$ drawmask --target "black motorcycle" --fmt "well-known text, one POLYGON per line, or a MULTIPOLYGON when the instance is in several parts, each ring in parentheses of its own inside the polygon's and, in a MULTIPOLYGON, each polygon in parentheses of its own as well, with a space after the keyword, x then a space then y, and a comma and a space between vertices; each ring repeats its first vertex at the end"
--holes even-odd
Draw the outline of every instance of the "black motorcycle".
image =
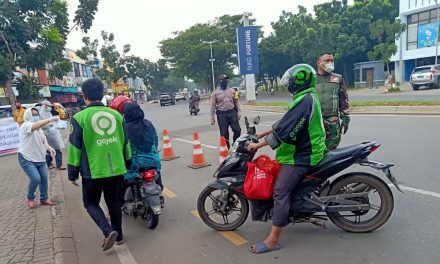
POLYGON ((160 186, 156 182, 158 174, 155 168, 149 168, 147 169, 141 169, 138 176, 133 180, 124 183, 124 195, 122 205, 122 211, 126 214, 136 219, 139 215, 141 217, 144 223, 148 228, 152 229, 156 228, 159 222, 159 216, 162 212, 163 204, 163 198, 160 196, 161 190, 160 186))
MULTIPOLYGON (((292 194, 290 215, 292 223, 311 223, 325 228, 323 221, 329 219, 336 225, 347 232, 370 232, 382 226, 389 218, 393 210, 394 204, 393 195, 388 185, 380 178, 371 173, 363 172, 352 172, 337 176, 332 180, 328 179, 349 167, 356 164, 382 171, 389 180, 401 191, 400 187, 390 171, 391 164, 385 164, 368 160, 368 156, 380 146, 374 142, 365 142, 360 144, 338 149, 327 153, 322 161, 316 166, 311 168, 292 194)), ((250 126, 246 117, 245 119, 247 134, 243 135, 236 141, 231 149, 231 154, 214 173, 216 180, 203 189, 198 198, 197 204, 198 212, 203 222, 213 229, 221 231, 229 231, 237 229, 246 221, 249 213, 249 200, 245 197, 243 187, 247 169, 246 165, 248 161, 252 161, 255 154, 248 151, 247 147, 249 143, 258 143, 255 126, 259 121, 259 116, 254 121, 254 126, 250 126)), ((273 200, 251 200, 253 220, 266 221, 271 219, 273 204, 273 200)))

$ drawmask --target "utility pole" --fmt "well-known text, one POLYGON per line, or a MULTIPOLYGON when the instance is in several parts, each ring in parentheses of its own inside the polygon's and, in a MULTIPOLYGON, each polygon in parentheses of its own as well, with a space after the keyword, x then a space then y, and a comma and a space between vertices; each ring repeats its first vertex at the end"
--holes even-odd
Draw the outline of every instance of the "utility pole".
POLYGON ((214 68, 213 64, 214 66, 213 51, 212 44, 217 42, 217 40, 213 40, 215 41, 205 41, 202 43, 208 43, 210 46, 210 53, 211 57, 210 62, 211 62, 212 78, 212 85, 214 91, 215 88, 215 81, 214 68))
MULTIPOLYGON (((435 61, 435 65, 439 64, 438 63, 438 54, 439 38, 439 30, 440 32, 439 28, 440 24, 437 26, 437 30, 436 45, 436 50, 435 61)), ((439 7, 438 0, 435 0, 437 11, 437 23, 440 23, 439 18, 439 7)))
MULTIPOLYGON (((246 74, 245 76, 246 96, 246 101, 256 101, 255 86, 256 86, 255 81, 255 75, 253 74, 246 74)), ((252 15, 252 13, 248 12, 244 12, 243 15, 242 19, 239 21, 243 23, 243 26, 250 26, 249 19, 252 15)))

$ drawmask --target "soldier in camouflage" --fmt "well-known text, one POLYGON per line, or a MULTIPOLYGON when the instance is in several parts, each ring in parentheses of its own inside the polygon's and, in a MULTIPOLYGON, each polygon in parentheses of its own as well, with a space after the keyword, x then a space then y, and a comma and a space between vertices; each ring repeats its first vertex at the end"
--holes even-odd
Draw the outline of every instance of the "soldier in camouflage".
POLYGON ((342 76, 333 72, 334 70, 334 59, 333 54, 326 52, 320 55, 317 62, 318 70, 317 83, 315 87, 319 97, 323 116, 324 127, 326 132, 326 145, 328 150, 332 150, 337 148, 341 140, 341 133, 345 134, 347 132, 350 120, 349 111, 349 102, 345 84, 342 76))

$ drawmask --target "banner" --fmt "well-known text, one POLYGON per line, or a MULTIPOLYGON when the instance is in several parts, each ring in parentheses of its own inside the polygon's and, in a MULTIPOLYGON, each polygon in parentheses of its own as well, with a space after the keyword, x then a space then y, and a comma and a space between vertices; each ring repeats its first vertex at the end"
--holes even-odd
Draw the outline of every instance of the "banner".
POLYGON ((426 24, 418 26, 418 48, 432 47, 436 46, 436 41, 438 37, 438 32, 439 22, 432 22, 434 23, 426 24))
POLYGON ((258 42, 258 31, 256 26, 243 26, 237 28, 237 37, 239 64, 240 75, 251 74, 258 74, 259 72, 258 42))
POLYGON ((0 155, 5 154, 13 153, 17 152, 19 144, 19 127, 18 123, 13 123, 5 125, 0 125, 0 155))

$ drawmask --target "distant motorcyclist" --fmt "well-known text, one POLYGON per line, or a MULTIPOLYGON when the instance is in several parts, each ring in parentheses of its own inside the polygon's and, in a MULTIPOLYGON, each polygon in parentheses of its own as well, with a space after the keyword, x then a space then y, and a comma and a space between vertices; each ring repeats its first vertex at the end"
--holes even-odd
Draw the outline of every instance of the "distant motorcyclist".
POLYGON ((189 106, 190 114, 197 114, 200 110, 199 106, 200 100, 200 95, 198 90, 196 89, 195 89, 190 93, 189 102, 189 106))

